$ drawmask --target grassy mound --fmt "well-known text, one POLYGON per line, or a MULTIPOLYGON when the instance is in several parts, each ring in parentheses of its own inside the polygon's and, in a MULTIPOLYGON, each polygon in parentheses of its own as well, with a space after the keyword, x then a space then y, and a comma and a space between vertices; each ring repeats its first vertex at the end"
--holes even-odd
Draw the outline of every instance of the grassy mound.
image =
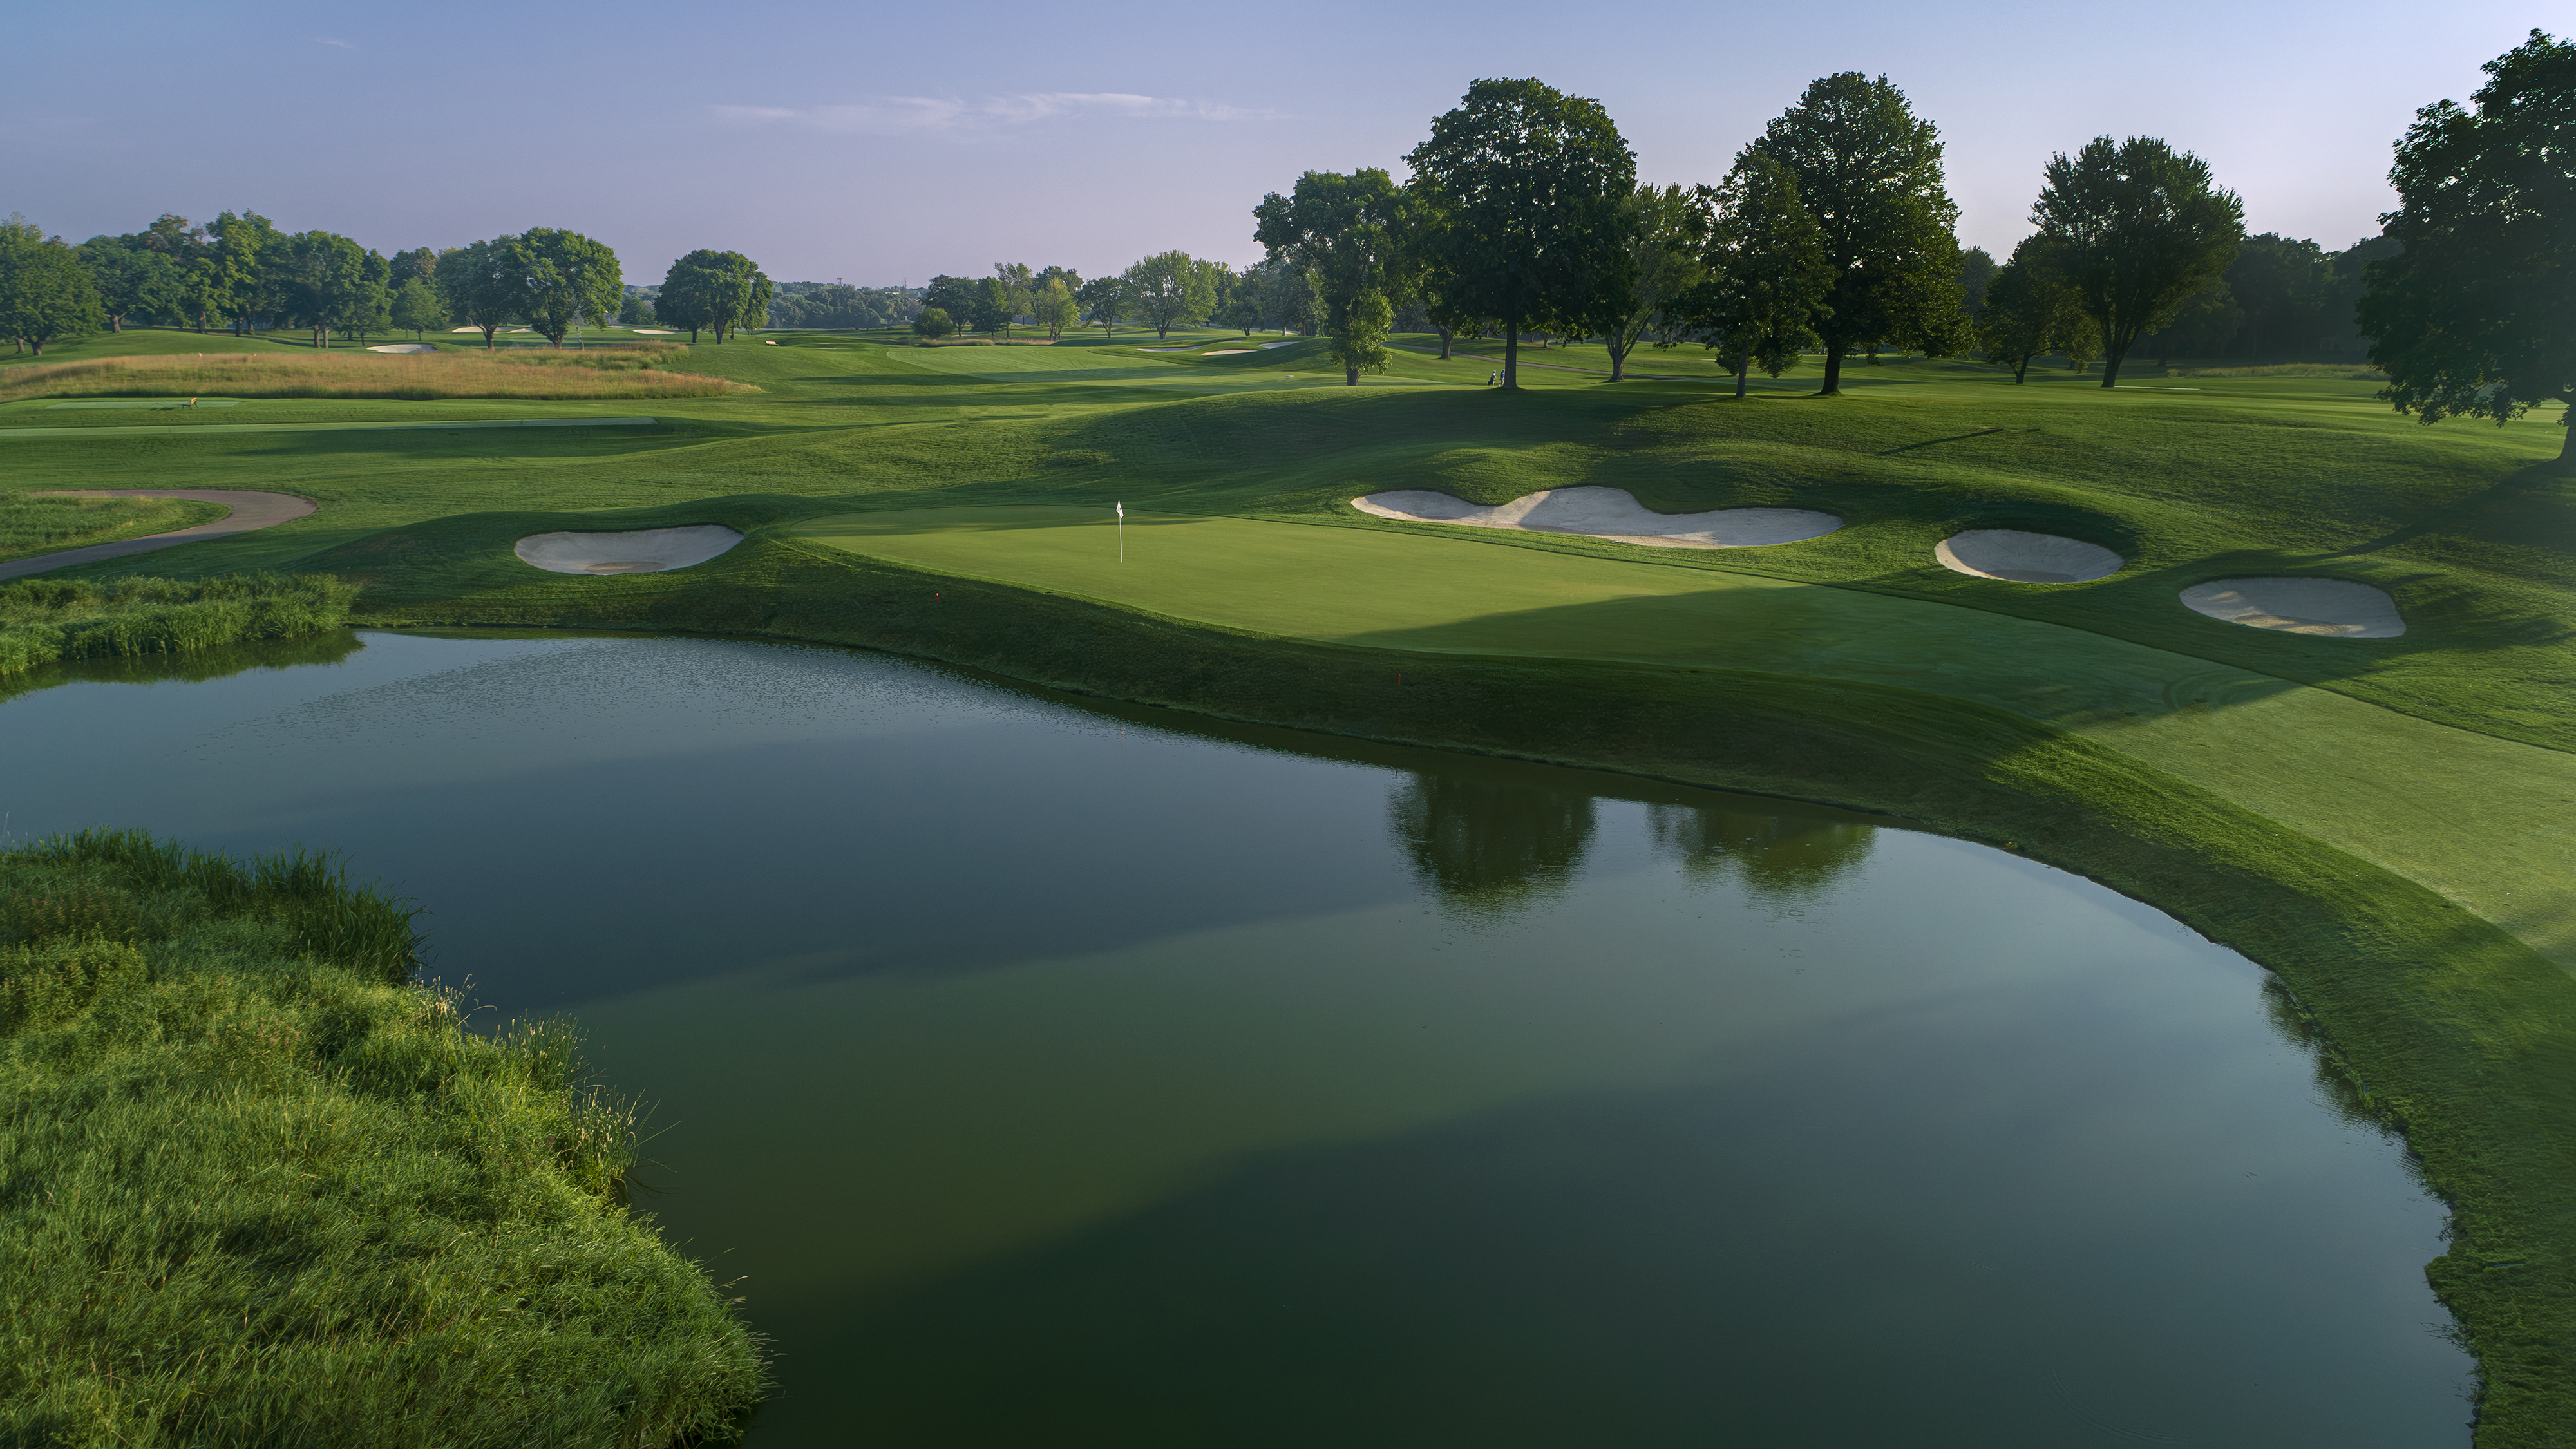
POLYGON ((316 634, 342 626, 359 589, 327 575, 282 576, 259 573, 186 580, 140 577, 97 583, 84 580, 35 579, 0 587, 0 678, 57 661, 182 652, 227 644, 316 634))
POLYGON ((197 356, 122 356, 9 369, 0 373, 0 402, 47 396, 150 397, 271 397, 428 400, 450 398, 666 398, 699 397, 758 391, 750 385, 697 374, 665 371, 655 365, 676 349, 645 346, 561 353, 541 352, 403 354, 335 353, 208 354, 197 356))
POLYGON ((10 492, 0 493, 0 562, 46 552, 177 530, 224 516, 222 505, 172 498, 82 497, 45 496, 10 492))
POLYGON ((658 1445, 731 1431, 764 1386, 758 1351, 711 1281, 624 1207, 636 1136, 628 1108, 588 1087, 568 1028, 541 1023, 496 1040, 464 1032, 452 998, 409 982, 415 913, 307 851, 247 862, 183 850, 134 832, 89 831, 0 854, 0 1088, 10 1127, 0 1138, 0 1336, 0 1443, 658 1445))

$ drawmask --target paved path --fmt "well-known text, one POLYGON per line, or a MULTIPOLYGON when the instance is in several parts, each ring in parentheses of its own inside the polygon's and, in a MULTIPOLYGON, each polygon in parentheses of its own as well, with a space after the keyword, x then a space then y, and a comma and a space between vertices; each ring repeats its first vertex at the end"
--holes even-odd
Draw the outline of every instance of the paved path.
POLYGON ((178 498, 223 504, 232 511, 225 517, 176 531, 44 554, 0 564, 0 580, 269 527, 316 512, 316 503, 288 494, 237 490, 119 489, 114 490, 48 490, 54 496, 105 496, 178 498))

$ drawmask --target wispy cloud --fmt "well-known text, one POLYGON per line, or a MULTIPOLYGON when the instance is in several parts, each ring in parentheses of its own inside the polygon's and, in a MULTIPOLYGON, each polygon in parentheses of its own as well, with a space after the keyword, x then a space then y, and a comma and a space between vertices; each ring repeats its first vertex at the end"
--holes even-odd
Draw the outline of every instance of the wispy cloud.
POLYGON ((331 38, 317 38, 316 43, 327 46, 350 50, 359 49, 356 45, 343 39, 331 38))
POLYGON ((908 96, 883 97, 866 103, 793 108, 720 104, 709 109, 718 121, 732 125, 783 126, 827 132, 887 135, 920 134, 962 134, 1093 116, 1135 119, 1179 119, 1219 122, 1280 119, 1280 113, 1184 99, 1121 93, 1072 93, 1052 92, 989 96, 973 100, 908 96))

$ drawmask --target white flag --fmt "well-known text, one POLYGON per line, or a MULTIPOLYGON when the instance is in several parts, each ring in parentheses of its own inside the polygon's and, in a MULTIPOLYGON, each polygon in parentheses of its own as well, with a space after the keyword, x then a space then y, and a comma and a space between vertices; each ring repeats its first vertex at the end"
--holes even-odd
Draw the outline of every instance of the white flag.
POLYGON ((1119 501, 1114 504, 1118 517, 1123 519, 1124 515, 1123 505, 1123 501, 1119 501))

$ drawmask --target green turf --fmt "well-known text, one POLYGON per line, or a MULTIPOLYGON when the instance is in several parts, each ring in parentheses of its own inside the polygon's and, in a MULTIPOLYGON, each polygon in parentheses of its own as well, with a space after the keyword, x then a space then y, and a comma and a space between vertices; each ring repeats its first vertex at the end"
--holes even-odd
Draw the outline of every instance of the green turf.
MULTIPOLYGON (((1356 389, 1306 340, 1202 332, 1076 336, 1044 348, 917 348, 901 333, 778 332, 693 348, 679 366, 759 385, 760 396, 656 401, 654 427, 468 428, 467 421, 601 420, 622 411, 593 403, 264 401, 182 427, 60 427, 28 404, 0 405, 0 450, 18 487, 110 486, 139 477, 299 492, 321 511, 278 528, 153 555, 151 573, 324 569, 365 584, 360 614, 392 623, 691 628, 872 644, 1156 703, 1382 738, 1527 755, 1891 810, 2097 875, 2277 968, 2313 1010, 2331 1061, 2407 1128, 2460 1225, 2435 1275, 2490 1372, 2481 1443, 2544 1444, 2576 1417, 2575 985, 2539 951, 2576 966, 2568 874, 2576 775, 2576 484, 2554 469, 2558 416, 2426 428, 2389 412, 2367 381, 2310 375, 2170 376, 2142 367, 2117 391, 2061 369, 2020 384, 1971 362, 1892 358, 1847 366, 1844 398, 1812 398, 1814 360, 1742 401, 1706 356, 1641 350, 1631 366, 1683 378, 1605 384, 1598 348, 1524 349, 1526 391, 1487 389, 1483 347, 1446 362, 1410 347, 1356 389), (1488 504, 1574 484, 1620 486, 1665 512, 1741 505, 1818 507, 1848 520, 1830 537, 1777 548, 1694 552, 1378 520, 1347 508, 1356 493, 1421 486, 1488 504), (2210 578, 2278 573, 2357 578, 2390 590, 2410 628, 2382 642, 2268 634, 2193 615, 2175 593, 2210 578), (574 580, 526 569, 509 550, 526 532, 725 521, 754 536, 718 561, 672 574, 574 580), (1965 527, 2033 528, 2103 543, 2130 563, 2085 586, 2016 586, 1938 569, 1932 544, 1965 527), (1116 498, 1136 513, 1122 570, 1104 509, 1116 498)), ((186 349, 188 334, 129 334, 120 347, 186 349)))
POLYGON ((0 561, 183 529, 225 515, 222 505, 177 498, 92 498, 32 496, 19 493, 0 493, 0 561))

